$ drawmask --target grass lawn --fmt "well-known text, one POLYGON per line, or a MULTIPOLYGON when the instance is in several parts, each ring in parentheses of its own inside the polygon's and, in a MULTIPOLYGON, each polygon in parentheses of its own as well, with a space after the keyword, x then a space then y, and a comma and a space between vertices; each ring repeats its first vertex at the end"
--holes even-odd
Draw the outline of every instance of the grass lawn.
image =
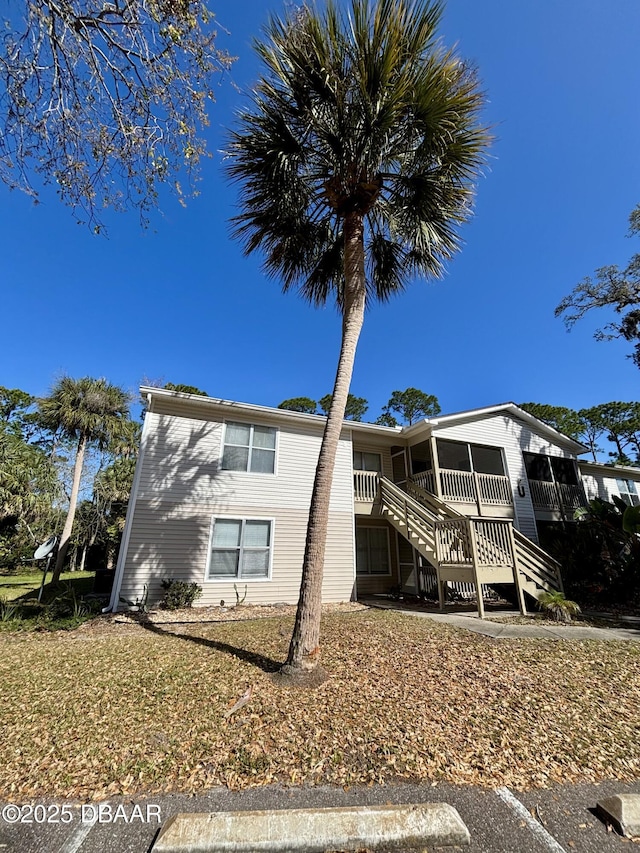
MULTIPOLYGON (((27 597, 31 593, 35 591, 36 598, 42 579, 42 573, 29 572, 21 575, 0 575, 0 597, 12 600, 23 596, 27 597)), ((78 594, 85 594, 91 591, 94 576, 94 572, 64 572, 61 576, 62 581, 73 581, 78 594)), ((47 575, 46 584, 51 580, 51 571, 47 575)))
POLYGON ((239 622, 144 627, 98 619, 70 633, 0 634, 0 677, 3 688, 0 722, 3 748, 0 795, 14 800, 38 797, 95 797, 170 790, 196 791, 220 784, 238 788, 275 782, 348 784, 403 779, 529 787, 564 781, 631 780, 640 777, 640 645, 629 642, 522 640, 494 640, 430 621, 391 612, 363 611, 325 616, 323 624, 323 661, 332 677, 316 690, 290 690, 270 676, 285 655, 293 622, 289 616, 239 622), (250 701, 231 717, 224 714, 251 687, 250 701))

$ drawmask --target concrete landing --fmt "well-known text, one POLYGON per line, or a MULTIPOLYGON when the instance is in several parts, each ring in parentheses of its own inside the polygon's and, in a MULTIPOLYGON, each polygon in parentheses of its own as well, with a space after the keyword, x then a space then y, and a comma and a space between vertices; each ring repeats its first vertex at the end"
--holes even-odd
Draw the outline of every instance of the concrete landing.
MULTIPOLYGON (((497 639, 510 639, 533 638, 564 640, 585 640, 590 639, 602 641, 617 640, 640 642, 640 626, 630 622, 629 628, 609 628, 534 624, 528 625, 512 624, 482 620, 472 613, 447 613, 431 612, 402 606, 402 602, 386 602, 374 600, 363 600, 369 606, 381 609, 390 609, 404 614, 433 620, 497 639)), ((517 610, 512 614, 517 616, 517 610)), ((503 610, 502 615, 506 615, 503 610)))

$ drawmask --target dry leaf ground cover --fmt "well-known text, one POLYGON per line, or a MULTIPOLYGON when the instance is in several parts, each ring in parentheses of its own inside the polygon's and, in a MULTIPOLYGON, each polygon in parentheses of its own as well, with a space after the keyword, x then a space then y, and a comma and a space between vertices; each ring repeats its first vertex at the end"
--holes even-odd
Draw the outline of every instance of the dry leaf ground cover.
POLYGON ((69 633, 0 635, 2 766, 0 795, 14 800, 38 797, 94 797, 171 790, 195 791, 221 784, 236 788, 278 781, 287 784, 380 782, 397 778, 528 787, 559 781, 640 778, 640 645, 621 642, 525 640, 497 641, 422 619, 390 612, 366 611, 327 615, 324 620, 324 662, 332 677, 318 689, 291 691, 271 675, 285 655, 293 620, 288 616, 234 623, 139 626, 98 622, 69 633), (224 713, 252 686, 250 702, 228 718, 224 713))

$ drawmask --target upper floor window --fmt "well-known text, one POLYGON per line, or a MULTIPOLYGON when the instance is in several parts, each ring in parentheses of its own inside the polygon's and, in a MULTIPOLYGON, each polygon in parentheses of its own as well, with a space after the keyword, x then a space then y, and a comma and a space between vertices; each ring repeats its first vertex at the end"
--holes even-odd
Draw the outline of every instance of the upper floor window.
POLYGON ((554 482, 564 485, 578 486, 578 479, 576 463, 573 459, 525 452, 523 453, 528 479, 545 482, 554 482))
POLYGON ((381 455, 377 453, 354 450, 353 457, 353 464, 354 470, 362 471, 381 472, 382 468, 381 463, 381 455))
POLYGON ((221 468, 225 470, 272 474, 275 472, 276 432, 275 428, 241 423, 226 422, 221 468))
POLYGON ((631 506, 640 505, 640 497, 638 494, 637 486, 634 481, 626 479, 618 479, 616 480, 620 497, 623 501, 631 506))
POLYGON ((504 477, 505 473, 501 449, 496 447, 469 444, 441 439, 437 439, 437 448, 440 468, 457 471, 474 472, 481 474, 490 474, 504 477))

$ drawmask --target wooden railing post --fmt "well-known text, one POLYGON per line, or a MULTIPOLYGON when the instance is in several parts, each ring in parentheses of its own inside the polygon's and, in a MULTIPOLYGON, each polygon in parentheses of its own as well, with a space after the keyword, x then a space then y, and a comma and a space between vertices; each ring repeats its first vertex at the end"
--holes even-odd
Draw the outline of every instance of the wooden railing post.
POLYGON ((431 436, 429 440, 431 452, 433 477, 434 483, 435 493, 438 498, 442 499, 442 491, 440 481, 440 467, 435 437, 431 436))
POLYGON ((466 519, 469 533, 472 555, 472 570, 476 591, 478 615, 480 619, 484 619, 485 614, 484 607, 482 589, 478 571, 479 563, 478 551, 475 534, 475 527, 473 519, 466 519))
POLYGON ((513 526, 510 522, 508 525, 508 533, 512 552, 513 562, 513 573, 519 605, 521 615, 525 616, 527 612, 523 589, 521 583, 520 569, 517 557, 516 546, 513 526))
POLYGON ((481 490, 479 478, 477 472, 473 470, 473 480, 477 507, 479 516, 482 516, 482 511, 481 490))

